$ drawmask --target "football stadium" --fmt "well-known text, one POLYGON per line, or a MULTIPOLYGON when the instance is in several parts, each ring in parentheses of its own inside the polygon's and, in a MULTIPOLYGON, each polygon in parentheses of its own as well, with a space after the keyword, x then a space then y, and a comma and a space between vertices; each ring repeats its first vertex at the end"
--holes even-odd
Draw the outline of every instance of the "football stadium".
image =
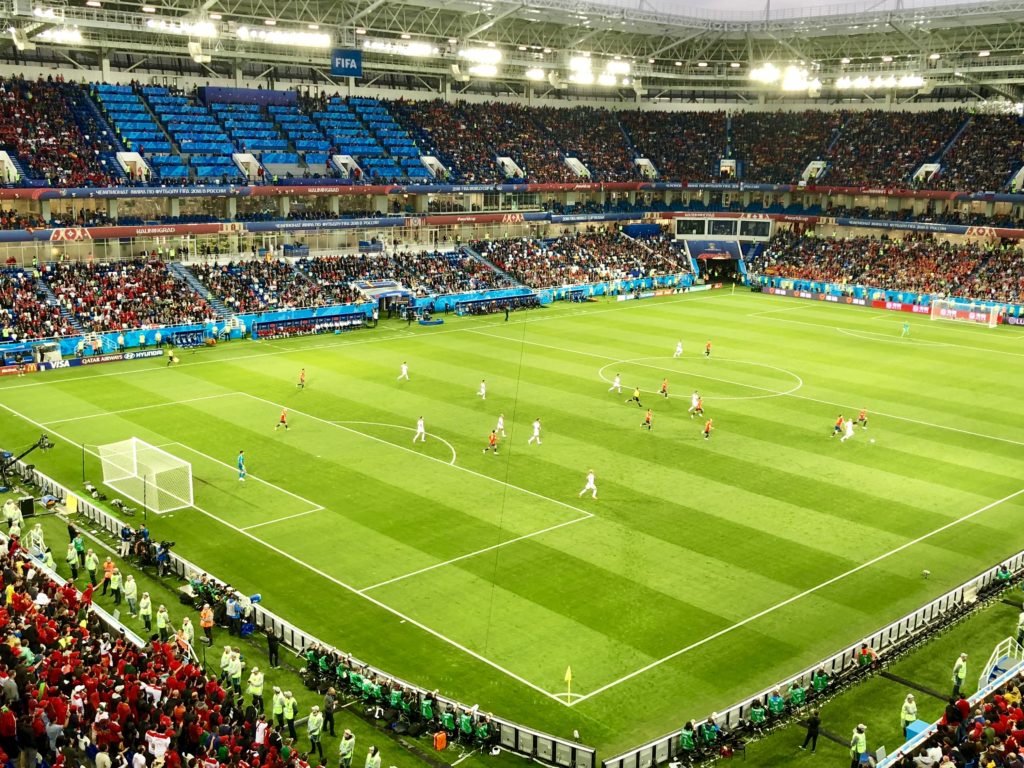
POLYGON ((835 5, 747 0, 301 0, 8 0, 0 49, 0 523, 0 763, 10 768, 504 768, 527 761, 560 768, 829 765, 1024 768, 1024 255, 1024 6, 1015 0, 886 0, 835 5))

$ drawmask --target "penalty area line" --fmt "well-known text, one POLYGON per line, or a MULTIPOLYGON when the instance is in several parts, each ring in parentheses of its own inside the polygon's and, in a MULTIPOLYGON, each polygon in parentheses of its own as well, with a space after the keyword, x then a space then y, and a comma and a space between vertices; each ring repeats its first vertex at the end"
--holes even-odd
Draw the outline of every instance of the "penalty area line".
MULTIPOLYGON (((282 557, 353 594, 441 641, 544 696, 564 706, 568 706, 559 696, 520 676, 496 662, 480 654, 457 641, 369 595, 363 594, 356 588, 312 565, 294 555, 200 507, 195 506, 191 508, 282 557)), ((23 420, 41 429, 45 428, 43 424, 0 402, 0 408, 23 420)), ((54 430, 50 430, 54 435, 73 445, 78 443, 54 430)))

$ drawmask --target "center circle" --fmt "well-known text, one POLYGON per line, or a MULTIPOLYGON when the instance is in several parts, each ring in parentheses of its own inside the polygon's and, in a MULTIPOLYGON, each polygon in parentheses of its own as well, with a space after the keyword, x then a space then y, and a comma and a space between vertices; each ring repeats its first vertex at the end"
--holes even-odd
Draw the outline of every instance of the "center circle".
MULTIPOLYGON (((804 382, 799 375, 783 368, 757 362, 718 357, 709 361, 690 357, 686 359, 659 357, 655 356, 621 360, 606 364, 598 370, 598 377, 606 383, 612 384, 613 379, 607 376, 606 371, 615 366, 623 367, 634 366, 651 369, 652 376, 677 374, 693 378, 755 390, 758 394, 744 395, 720 395, 710 394, 705 398, 714 401, 765 399, 790 395, 802 388, 804 382), (720 362, 762 369, 789 377, 792 383, 788 389, 779 389, 730 379, 726 372, 715 369, 703 372, 696 372, 682 368, 679 364, 713 365, 720 362), (648 361, 656 361, 661 364, 655 364, 648 361)), ((640 391, 646 394, 659 394, 658 389, 646 389, 641 386, 640 391)), ((635 385, 625 382, 622 388, 631 390, 635 385)))

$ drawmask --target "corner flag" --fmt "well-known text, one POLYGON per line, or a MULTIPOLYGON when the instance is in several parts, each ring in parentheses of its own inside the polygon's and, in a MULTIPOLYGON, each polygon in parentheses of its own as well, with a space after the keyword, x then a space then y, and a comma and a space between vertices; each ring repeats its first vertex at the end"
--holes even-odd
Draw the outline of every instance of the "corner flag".
POLYGON ((567 699, 571 704, 571 693, 572 673, 571 666, 568 666, 565 674, 564 679, 567 685, 567 699))

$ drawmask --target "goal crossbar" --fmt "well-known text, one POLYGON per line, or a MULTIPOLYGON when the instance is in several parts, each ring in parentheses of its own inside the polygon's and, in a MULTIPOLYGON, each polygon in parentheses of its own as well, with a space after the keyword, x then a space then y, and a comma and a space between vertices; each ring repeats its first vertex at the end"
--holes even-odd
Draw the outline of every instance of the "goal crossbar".
POLYGON ((930 304, 930 320, 943 320, 987 325, 995 328, 999 323, 1000 315, 997 307, 981 305, 971 301, 951 299, 933 299, 930 304))

